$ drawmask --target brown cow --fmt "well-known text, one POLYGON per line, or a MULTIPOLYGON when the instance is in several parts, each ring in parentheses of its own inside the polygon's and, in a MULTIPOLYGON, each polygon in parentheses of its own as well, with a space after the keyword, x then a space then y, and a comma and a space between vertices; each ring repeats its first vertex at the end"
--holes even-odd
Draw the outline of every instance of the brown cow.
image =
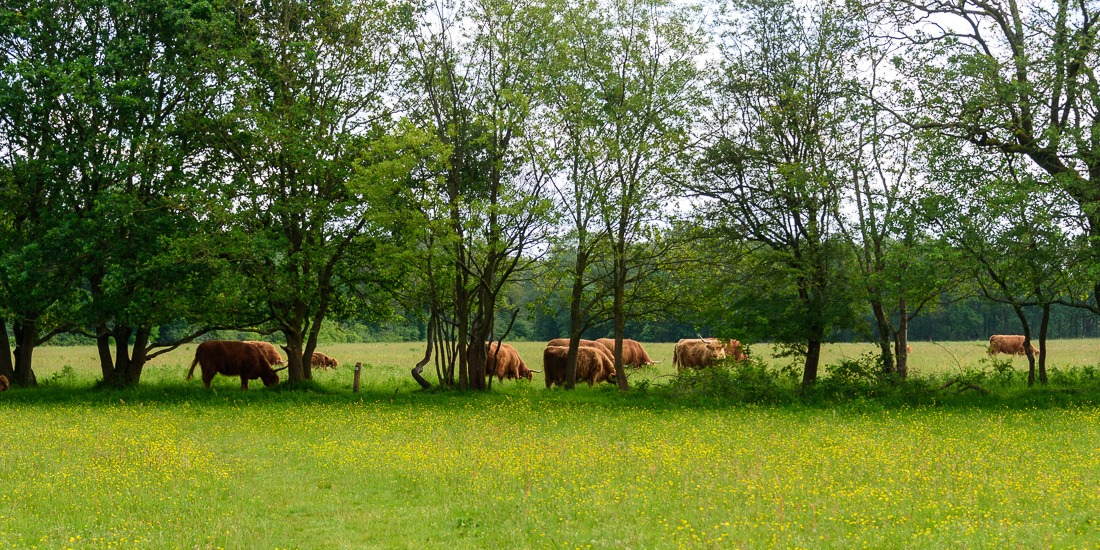
POLYGON ((741 342, 735 339, 730 339, 725 347, 725 352, 727 356, 732 358, 737 361, 745 361, 748 357, 741 342))
POLYGON ((726 357, 726 348, 728 344, 716 339, 708 339, 693 338, 689 339, 682 339, 674 346, 673 364, 680 370, 687 368, 702 368, 726 357))
MULTIPOLYGON (((609 348, 605 345, 597 341, 582 339, 578 342, 580 347, 590 347, 613 363, 614 365, 613 348, 609 348)), ((569 338, 558 338, 550 340, 547 344, 547 346, 558 346, 569 347, 569 338)))
MULTIPOLYGON (((990 355, 1001 353, 1012 355, 1026 355, 1024 344, 1024 335, 992 335, 989 340, 989 346, 987 352, 990 355)), ((1040 351, 1031 344, 1031 350, 1034 355, 1040 351)))
POLYGON ((312 353, 311 360, 311 366, 315 366, 324 369, 331 367, 335 367, 339 365, 337 360, 321 352, 315 352, 312 353))
POLYGON ((271 365, 286 363, 278 351, 275 345, 268 342, 256 341, 245 341, 244 343, 250 344, 257 347, 271 365))
MULTIPOLYGON (((606 381, 610 382, 614 380, 614 363, 592 346, 583 346, 578 348, 576 381, 587 381, 589 386, 606 381)), ((566 370, 569 350, 567 346, 548 346, 544 349, 543 360, 545 383, 548 390, 554 383, 564 386, 566 377, 566 370)))
POLYGON ((0 392, 6 391, 10 388, 10 383, 7 377, 3 375, 0 375, 0 392))
MULTIPOLYGON (((635 340, 623 338, 622 360, 624 366, 630 365, 637 368, 653 364, 655 363, 646 352, 640 343, 635 340)), ((613 352, 614 351, 615 339, 602 338, 595 341, 603 345, 613 352)))
POLYGON ((528 368, 516 349, 510 344, 495 342, 487 346, 486 355, 486 379, 490 378, 495 375, 501 382, 504 378, 517 380, 521 378, 532 380, 534 371, 528 368))
POLYGON ((230 376, 240 376, 242 390, 247 390, 249 379, 261 379, 266 387, 274 386, 279 383, 279 377, 259 347, 244 342, 230 341, 208 341, 200 344, 196 349, 195 356, 187 376, 188 381, 192 378, 196 365, 201 366, 203 385, 208 388, 216 373, 230 376))

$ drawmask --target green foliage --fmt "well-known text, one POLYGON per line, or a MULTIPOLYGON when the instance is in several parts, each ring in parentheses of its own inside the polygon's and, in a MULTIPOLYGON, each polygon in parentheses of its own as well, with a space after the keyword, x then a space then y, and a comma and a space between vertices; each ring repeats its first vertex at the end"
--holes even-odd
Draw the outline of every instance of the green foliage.
POLYGON ((851 384, 870 384, 880 381, 883 377, 883 371, 880 357, 872 353, 866 353, 855 359, 845 358, 838 362, 824 367, 831 382, 851 384))
POLYGON ((659 393, 685 403, 790 403, 796 395, 793 380, 767 367, 764 363, 757 360, 750 360, 739 362, 727 360, 703 369, 685 369, 676 373, 670 382, 655 389, 659 393))

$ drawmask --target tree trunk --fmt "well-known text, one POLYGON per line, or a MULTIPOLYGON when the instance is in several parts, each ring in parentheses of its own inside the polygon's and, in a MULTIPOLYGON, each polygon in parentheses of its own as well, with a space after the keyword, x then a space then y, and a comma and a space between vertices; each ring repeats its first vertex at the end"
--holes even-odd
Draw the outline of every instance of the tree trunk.
POLYGON ((151 333, 151 327, 141 327, 134 329, 123 324, 110 331, 101 326, 97 331, 97 345, 103 376, 103 383, 108 386, 117 388, 132 387, 139 384, 143 368, 147 360, 149 337, 151 333), (132 333, 135 340, 131 353, 129 342, 132 333), (112 356, 110 341, 113 337, 115 345, 115 350, 112 356))
POLYGON ((114 378, 114 363, 110 347, 111 334, 103 323, 96 327, 96 337, 97 349, 101 367, 102 380, 107 383, 114 378))
POLYGON ((583 291, 584 285, 583 276, 587 261, 586 254, 579 251, 574 273, 570 307, 570 343, 565 376, 565 388, 569 390, 574 389, 576 381, 576 375, 579 341, 584 331, 582 309, 583 291))
POLYGON ((118 326, 113 332, 113 337, 115 341, 115 349, 114 366, 111 379, 105 381, 109 385, 115 387, 125 387, 128 377, 130 362, 129 352, 128 348, 131 329, 126 326, 118 326))
POLYGON ((895 370, 894 357, 896 353, 892 350, 890 326, 886 318, 885 310, 881 302, 876 299, 872 299, 871 304, 877 326, 882 367, 885 374, 892 374, 895 370))
POLYGON ((311 366, 309 361, 304 358, 304 343, 301 331, 297 330, 292 327, 283 327, 282 331, 286 339, 287 343, 283 348, 287 355, 287 381, 291 383, 301 382, 309 378, 311 366))
POLYGON ((140 327, 135 332, 135 340, 132 353, 129 362, 127 381, 127 386, 135 386, 139 384, 142 373, 147 360, 149 337, 151 333, 151 327, 140 327))
POLYGON ((14 379, 14 366, 10 341, 7 331, 6 321, 0 317, 0 374, 6 377, 10 380, 14 379))
POLYGON ((1021 324, 1024 334, 1024 351, 1029 363, 1028 386, 1033 386, 1036 378, 1036 359, 1031 349, 1031 333, 1030 326, 1024 313, 1021 306, 1013 303, 1013 308, 1021 324))
POLYGON ((807 341, 807 352, 804 367, 804 373, 802 381, 803 388, 813 385, 816 381, 819 365, 822 342, 821 338, 812 338, 807 341))
POLYGON ((897 362, 896 371, 899 378, 903 380, 907 379, 908 371, 908 329, 909 321, 908 306, 905 298, 899 299, 899 327, 895 335, 895 340, 897 343, 897 348, 896 352, 897 362))
POLYGON ((1039 356, 1038 360, 1039 382, 1045 386, 1048 382, 1046 367, 1047 344, 1047 337, 1049 322, 1051 303, 1044 303, 1039 333, 1039 356))
POLYGON ((431 360, 433 351, 435 330, 434 332, 434 326, 438 321, 436 312, 434 306, 430 315, 426 332, 427 343, 424 357, 410 370, 413 377, 423 389, 430 389, 431 385, 422 375, 424 366, 431 360))
POLYGON ((482 279, 478 292, 478 309, 471 326, 470 338, 467 357, 469 376, 469 389, 487 390, 486 370, 487 358, 487 350, 486 343, 492 340, 492 335, 495 298, 487 289, 487 283, 482 279))
MULTIPOLYGON (((624 337, 625 327, 625 292, 626 266, 623 260, 617 269, 614 293, 613 309, 614 323, 614 336, 616 340, 615 365, 616 379, 620 390, 626 392, 629 388, 626 372, 622 362, 621 341, 624 337)), ((620 249, 620 253, 625 251, 620 249)))
POLYGON ((37 318, 25 318, 21 322, 17 322, 13 328, 16 341, 14 356, 15 362, 13 376, 11 383, 21 387, 31 387, 37 385, 37 380, 32 367, 33 363, 33 352, 36 345, 37 335, 37 318))
POLYGON ((469 305, 468 296, 465 286, 461 262, 456 261, 455 297, 454 297, 457 344, 458 378, 458 385, 461 390, 469 389, 470 385, 469 366, 467 355, 469 322, 469 305))

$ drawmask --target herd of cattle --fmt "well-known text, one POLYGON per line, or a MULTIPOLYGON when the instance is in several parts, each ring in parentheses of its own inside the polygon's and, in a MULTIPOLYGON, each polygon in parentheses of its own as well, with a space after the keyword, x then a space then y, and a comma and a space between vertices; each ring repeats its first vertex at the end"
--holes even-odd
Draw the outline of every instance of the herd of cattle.
MULTIPOLYGON (((203 384, 208 389, 215 375, 240 376, 242 390, 247 390, 249 380, 261 380, 265 386, 273 386, 279 383, 278 370, 273 366, 286 362, 272 343, 253 341, 207 341, 198 345, 187 376, 188 381, 193 378, 196 365, 200 367, 203 384)), ((496 376, 498 380, 513 379, 532 380, 535 373, 544 373, 546 388, 565 384, 570 340, 561 338, 549 341, 543 352, 543 371, 535 371, 527 367, 514 346, 497 342, 487 345, 486 378, 496 376)), ((729 356, 739 361, 748 358, 741 343, 736 340, 725 341, 712 338, 681 339, 675 346, 673 362, 677 369, 705 367, 729 356)), ((603 382, 616 382, 613 351, 615 340, 604 338, 596 340, 580 340, 577 354, 576 380, 586 382, 591 386, 603 382)), ((640 367, 655 364, 640 342, 624 338, 622 352, 624 366, 640 367)), ((320 352, 313 352, 311 366, 325 368, 339 366, 336 360, 320 352)))
MULTIPOLYGON (((201 365, 203 384, 208 387, 215 374, 241 377, 241 389, 247 389, 248 380, 260 379, 268 386, 277 384, 279 379, 274 365, 285 362, 274 345, 264 342, 209 341, 199 345, 187 377, 192 378, 196 364, 201 365)), ((543 351, 543 370, 537 371, 530 369, 512 345, 498 342, 487 344, 486 377, 497 377, 498 381, 523 379, 532 380, 535 373, 543 373, 546 387, 565 384, 569 339, 559 338, 548 342, 543 351)), ((713 338, 690 338, 681 340, 674 346, 673 363, 677 370, 703 368, 728 357, 743 362, 748 357, 741 343, 733 339, 726 341, 713 338)), ((597 340, 580 339, 575 380, 593 385, 603 382, 616 382, 613 353, 614 339, 602 338, 597 340)), ((623 365, 636 368, 655 364, 639 341, 624 339, 622 345, 623 365)), ((989 341, 988 353, 1024 354, 1024 337, 1019 335, 992 335, 989 341)), ((311 365, 322 368, 339 366, 336 360, 320 352, 314 352, 311 365)), ((907 345, 907 352, 912 353, 912 347, 907 345)), ((1033 353, 1039 352, 1032 346, 1033 353)))
MULTIPOLYGON (((278 384, 278 372, 284 369, 272 367, 286 362, 273 344, 267 342, 212 340, 198 344, 187 379, 195 376, 195 365, 202 370, 202 385, 208 387, 216 374, 241 377, 241 389, 248 389, 250 379, 261 379, 266 387, 278 384)), ((485 377, 496 376, 498 380, 524 378, 532 380, 536 373, 543 373, 548 388, 556 384, 565 385, 565 365, 569 363, 569 339, 560 338, 549 341, 542 351, 542 371, 532 371, 510 344, 496 342, 486 345, 485 377)), ((714 338, 686 338, 677 342, 672 352, 672 363, 678 371, 688 368, 701 368, 730 357, 736 361, 745 361, 749 357, 738 340, 725 341, 714 338)), ((603 338, 596 340, 581 340, 576 356, 576 381, 592 385, 604 382, 615 382, 615 340, 603 338)), ((993 334, 989 339, 988 354, 1006 353, 1012 355, 1024 355, 1024 336, 1017 334, 993 334)), ((656 363, 637 340, 623 339, 623 366, 640 367, 656 363)), ((340 362, 321 352, 313 352, 311 365, 321 368, 339 366, 340 362)), ((0 393, 11 387, 7 376, 0 375, 0 393)), ((1030 352, 1039 353, 1033 344, 1030 352)), ((905 346, 912 353, 912 346, 905 346)))
MULTIPOLYGON (((266 386, 274 386, 280 381, 277 372, 287 367, 275 369, 274 365, 286 363, 272 343, 253 341, 207 341, 198 345, 187 376, 188 381, 193 377, 196 365, 200 367, 204 386, 208 388, 216 374, 240 377, 242 390, 247 390, 249 380, 261 379, 266 386)), ((487 345, 486 377, 533 380, 533 373, 544 373, 546 387, 565 384, 569 339, 560 338, 549 341, 543 351, 543 371, 534 371, 527 366, 513 346, 497 342, 487 345)), ((740 362, 748 358, 739 340, 724 341, 714 338, 681 339, 674 347, 673 362, 678 371, 687 368, 703 368, 728 357, 740 362)), ((591 386, 603 382, 616 382, 613 352, 615 340, 602 338, 597 340, 580 339, 577 358, 576 380, 586 382, 591 386)), ((1023 335, 992 335, 989 340, 988 354, 1026 355, 1023 335)), ((639 342, 624 338, 622 345, 623 365, 637 368, 655 364, 639 342)), ((325 369, 339 365, 337 360, 320 352, 313 352, 311 366, 325 369)), ((9 380, 0 374, 0 393, 10 387, 9 380)), ((1039 351, 1032 344, 1031 351, 1035 355, 1039 351)))

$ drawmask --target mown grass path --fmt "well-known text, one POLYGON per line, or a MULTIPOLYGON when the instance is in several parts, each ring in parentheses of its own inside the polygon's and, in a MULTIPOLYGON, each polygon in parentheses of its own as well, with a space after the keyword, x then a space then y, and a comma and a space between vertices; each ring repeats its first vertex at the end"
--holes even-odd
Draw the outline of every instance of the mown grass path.
POLYGON ((1041 409, 905 407, 870 412, 810 407, 698 407, 619 395, 614 389, 581 389, 569 394, 522 383, 488 395, 373 391, 360 396, 259 390, 243 393, 223 385, 211 393, 191 385, 153 386, 130 392, 36 390, 5 394, 0 404, 0 548, 472 548, 531 547, 660 548, 693 547, 914 548, 1099 547, 1100 532, 1100 408, 1090 403, 1041 409))

